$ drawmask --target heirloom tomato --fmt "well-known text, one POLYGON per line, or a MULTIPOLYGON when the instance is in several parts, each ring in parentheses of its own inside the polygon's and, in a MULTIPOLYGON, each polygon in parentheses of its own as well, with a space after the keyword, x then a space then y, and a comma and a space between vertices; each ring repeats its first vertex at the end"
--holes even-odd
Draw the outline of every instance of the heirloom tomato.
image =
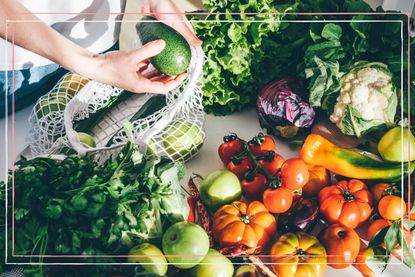
POLYGON ((240 201, 235 201, 230 204, 223 206, 216 211, 213 218, 213 231, 215 239, 217 240, 222 248, 227 247, 239 246, 243 245, 249 248, 246 254, 260 253, 276 232, 276 219, 265 207, 260 201, 254 201, 248 204, 240 201))
POLYGON ((366 185, 362 181, 353 179, 349 181, 344 180, 339 182, 335 185, 329 186, 322 189, 319 194, 320 211, 324 218, 330 223, 340 223, 350 228, 355 228, 360 224, 366 221, 370 217, 372 210, 372 197, 366 185))
POLYGON ((287 233, 281 236, 278 240, 272 247, 270 253, 272 266, 272 270, 280 277, 301 277, 305 276, 312 277, 318 277, 322 276, 326 268, 326 250, 315 237, 303 232, 296 233, 287 233))

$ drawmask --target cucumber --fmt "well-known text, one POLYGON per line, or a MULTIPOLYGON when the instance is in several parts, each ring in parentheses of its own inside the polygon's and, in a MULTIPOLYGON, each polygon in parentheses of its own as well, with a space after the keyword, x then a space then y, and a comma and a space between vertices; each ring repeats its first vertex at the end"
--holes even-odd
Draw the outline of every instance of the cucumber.
POLYGON ((166 45, 162 52, 150 59, 151 62, 154 67, 161 72, 167 75, 172 76, 178 75, 186 71, 190 63, 191 57, 191 50, 189 45, 185 39, 177 32, 172 28, 158 21, 154 17, 145 16, 143 20, 151 20, 151 22, 141 22, 136 25, 136 29, 139 37, 143 45, 155 40, 161 39, 165 41, 166 45))
MULTIPOLYGON (((152 97, 143 105, 141 107, 128 121, 133 122, 139 119, 141 119, 151 115, 152 114, 161 109, 166 105, 166 96, 164 95, 156 95, 152 97)), ((115 134, 107 143, 106 146, 108 147, 112 145, 115 134)), ((118 132, 114 133, 117 134, 118 132)))
POLYGON ((78 132, 90 133, 91 131, 103 118, 111 109, 121 102, 127 99, 131 96, 133 95, 133 93, 125 90, 120 93, 120 94, 116 96, 112 96, 105 105, 106 106, 101 107, 98 111, 93 114, 92 114, 87 118, 74 122, 74 127, 72 128, 78 132))

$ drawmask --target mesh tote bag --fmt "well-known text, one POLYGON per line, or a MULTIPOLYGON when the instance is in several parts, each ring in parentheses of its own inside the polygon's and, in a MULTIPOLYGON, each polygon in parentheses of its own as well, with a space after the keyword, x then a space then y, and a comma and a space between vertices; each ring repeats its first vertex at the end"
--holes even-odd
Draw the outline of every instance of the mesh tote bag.
MULTIPOLYGON (((205 57, 201 47, 191 47, 192 56, 187 78, 179 87, 169 92, 163 100, 162 108, 144 117, 134 118, 134 114, 152 98, 157 96, 150 94, 134 94, 121 101, 119 100, 126 92, 118 88, 87 79, 72 73, 65 75, 49 93, 41 97, 34 107, 29 119, 31 127, 29 134, 30 151, 34 156, 43 154, 58 154, 69 150, 82 155, 99 151, 102 156, 125 144, 130 138, 123 126, 125 122, 129 121, 132 127, 131 131, 134 142, 138 144, 144 153, 149 146, 157 156, 166 156, 174 160, 186 161, 196 154, 204 141, 205 135, 203 128, 204 116, 202 101, 203 95, 200 82, 205 57), (95 115, 104 110, 104 114, 99 122, 88 122, 92 130, 87 134, 77 131, 75 127, 78 122, 86 122, 95 115), (114 101, 118 101, 116 105, 107 110, 105 108, 111 105, 114 101), (90 143, 84 143, 89 139, 90 143)), ((139 40, 136 45, 140 44, 139 40)))

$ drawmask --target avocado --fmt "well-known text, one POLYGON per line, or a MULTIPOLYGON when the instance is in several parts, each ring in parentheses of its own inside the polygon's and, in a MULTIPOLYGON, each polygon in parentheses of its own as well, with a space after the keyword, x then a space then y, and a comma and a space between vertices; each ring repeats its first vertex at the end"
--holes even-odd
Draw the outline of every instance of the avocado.
POLYGON ((186 71, 190 63, 191 57, 191 50, 189 45, 182 35, 181 35, 172 28, 159 21, 152 17, 147 16, 142 19, 148 21, 144 22, 141 22, 136 25, 136 29, 139 37, 143 45, 155 40, 161 39, 165 41, 166 45, 164 49, 157 55, 149 59, 154 67, 161 72, 167 75, 172 76, 178 75, 186 71))

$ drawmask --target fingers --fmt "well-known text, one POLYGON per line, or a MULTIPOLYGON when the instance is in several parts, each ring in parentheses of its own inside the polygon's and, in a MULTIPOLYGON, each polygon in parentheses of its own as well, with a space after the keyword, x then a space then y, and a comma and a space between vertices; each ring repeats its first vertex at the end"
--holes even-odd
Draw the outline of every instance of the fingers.
POLYGON ((174 89, 180 85, 185 79, 187 77, 187 73, 183 73, 175 77, 174 76, 170 76, 162 75, 156 76, 151 79, 144 79, 141 83, 142 86, 140 90, 151 93, 164 94, 174 89))
POLYGON ((162 74, 156 69, 154 69, 150 71, 143 74, 141 75, 144 77, 148 79, 150 79, 156 77, 156 76, 160 76, 162 74))
POLYGON ((143 62, 138 63, 137 68, 139 69, 136 71, 141 72, 147 69, 149 65, 149 61, 147 60, 145 61, 141 61, 143 62))
POLYGON ((161 40, 156 40, 148 43, 142 47, 138 49, 132 50, 136 60, 141 61, 142 61, 157 55, 158 54, 164 49, 166 44, 165 41, 160 39, 161 40))

